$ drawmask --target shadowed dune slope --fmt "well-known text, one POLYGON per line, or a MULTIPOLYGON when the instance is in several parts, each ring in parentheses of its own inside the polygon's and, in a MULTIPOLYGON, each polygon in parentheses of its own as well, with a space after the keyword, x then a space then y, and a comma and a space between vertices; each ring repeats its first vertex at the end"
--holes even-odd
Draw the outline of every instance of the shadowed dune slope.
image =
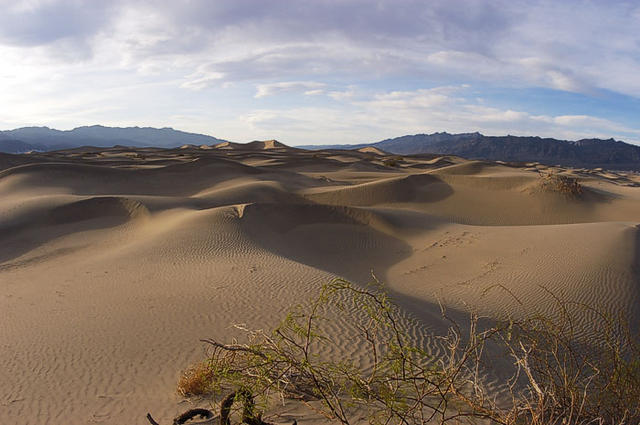
POLYGON ((337 205, 369 206, 381 204, 390 204, 404 202, 427 202, 439 200, 447 197, 452 193, 448 185, 438 178, 427 174, 414 174, 408 176, 388 178, 361 184, 338 187, 327 187, 314 188, 305 192, 305 197, 316 202, 337 205))

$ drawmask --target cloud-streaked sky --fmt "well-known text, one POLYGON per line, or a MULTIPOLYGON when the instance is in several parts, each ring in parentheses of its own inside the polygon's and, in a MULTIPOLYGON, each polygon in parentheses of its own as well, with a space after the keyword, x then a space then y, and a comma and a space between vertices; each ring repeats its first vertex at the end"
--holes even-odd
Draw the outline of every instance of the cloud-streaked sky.
POLYGON ((509 0, 501 1, 444 0, 132 0, 0 0, 0 130, 39 124, 61 129, 90 125, 174 127, 236 141, 275 138, 289 144, 356 143, 415 133, 479 131, 491 135, 536 135, 560 138, 610 137, 640 144, 640 1, 509 0))

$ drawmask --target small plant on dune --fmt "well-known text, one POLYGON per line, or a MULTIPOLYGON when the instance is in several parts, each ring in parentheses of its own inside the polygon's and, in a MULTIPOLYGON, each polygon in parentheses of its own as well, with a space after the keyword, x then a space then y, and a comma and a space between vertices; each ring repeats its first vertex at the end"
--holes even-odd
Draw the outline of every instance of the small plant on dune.
POLYGON ((576 178, 555 173, 548 173, 544 174, 541 174, 541 181, 540 185, 543 190, 548 191, 561 193, 570 197, 578 197, 582 195, 584 191, 582 186, 576 178))
POLYGON ((404 159, 401 157, 397 156, 395 157, 388 158, 384 160, 383 159, 383 164, 390 167, 398 167, 400 166, 400 162, 404 159))
POLYGON ((178 392, 184 396, 191 396, 206 395, 211 393, 215 390, 211 387, 211 382, 215 379, 214 371, 210 366, 208 361, 204 361, 193 365, 183 372, 178 382, 178 392))
POLYGON ((330 419, 349 425, 365 411, 369 422, 382 424, 473 423, 479 419, 503 425, 636 424, 640 419, 640 348, 623 321, 599 316, 604 321, 602 339, 594 346, 578 345, 569 304, 556 299, 564 314, 553 320, 542 316, 501 322, 481 327, 479 317, 473 314, 466 332, 442 311, 451 326, 446 335, 434 336, 445 349, 446 354, 436 357, 412 343, 406 332, 407 319, 378 283, 362 288, 338 279, 323 287, 319 296, 306 305, 294 308, 272 332, 254 331, 239 326, 247 341, 225 344, 209 339, 204 341, 211 346, 211 355, 206 361, 188 370, 178 386, 183 394, 244 394, 264 412, 275 399, 295 399, 330 419), (321 326, 328 320, 343 320, 357 329, 352 344, 366 344, 372 363, 364 369, 349 359, 331 360, 321 354, 341 343, 321 326), (482 378, 490 359, 484 351, 488 344, 501 347, 503 354, 512 360, 514 375, 501 387, 506 388, 506 397, 496 398, 482 378))

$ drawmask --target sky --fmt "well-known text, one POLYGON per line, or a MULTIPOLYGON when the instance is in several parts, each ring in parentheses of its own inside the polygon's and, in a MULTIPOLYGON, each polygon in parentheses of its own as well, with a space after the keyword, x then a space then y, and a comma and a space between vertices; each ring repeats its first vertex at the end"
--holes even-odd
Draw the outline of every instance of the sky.
POLYGON ((614 138, 640 145, 640 1, 563 1, 381 0, 0 0, 0 130, 36 125, 66 130, 85 125, 171 127, 240 142, 273 138, 291 145, 373 142, 400 135, 446 131, 452 133, 479 131, 488 135, 532 135, 574 140, 587 137, 614 138))

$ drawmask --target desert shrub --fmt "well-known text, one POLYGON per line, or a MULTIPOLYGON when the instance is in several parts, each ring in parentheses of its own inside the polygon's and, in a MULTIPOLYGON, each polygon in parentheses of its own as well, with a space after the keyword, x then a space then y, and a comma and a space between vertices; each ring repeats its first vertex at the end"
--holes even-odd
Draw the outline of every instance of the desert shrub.
POLYGON ((614 319, 600 313, 604 326, 601 339, 591 346, 578 342, 569 304, 556 299, 564 313, 554 319, 539 316, 479 326, 479 317, 472 313, 466 332, 442 310, 443 316, 451 324, 446 335, 433 335, 446 350, 444 355, 435 358, 411 341, 404 330, 405 317, 379 284, 362 288, 338 279, 323 287, 319 296, 305 305, 294 308, 271 333, 238 327, 247 342, 225 344, 209 339, 204 341, 211 346, 211 356, 204 362, 188 370, 178 386, 184 395, 212 392, 221 395, 240 392, 256 396, 259 409, 266 410, 274 397, 298 400, 329 418, 348 425, 365 410, 370 423, 473 423, 478 419, 500 424, 636 424, 640 419, 640 351, 637 341, 621 318, 614 319), (357 329, 360 342, 366 344, 372 360, 371 367, 363 368, 350 359, 330 360, 321 355, 323 350, 338 342, 321 328, 324 320, 333 320, 335 312, 357 329), (486 344, 497 345, 513 365, 513 376, 501 386, 507 388, 508 396, 498 400, 481 378, 491 362, 485 353, 486 344))
POLYGON ((383 160, 383 164, 390 167, 399 167, 401 162, 404 158, 399 156, 395 156, 383 160))
POLYGON ((552 318, 539 314, 514 323, 503 331, 496 334, 516 365, 517 372, 524 375, 524 384, 519 391, 514 391, 514 401, 507 414, 503 411, 500 415, 507 423, 540 424, 640 424, 640 353, 639 338, 630 331, 627 320, 622 316, 611 316, 592 306, 562 301, 556 298, 559 314, 552 318), (575 319, 578 312, 590 313, 599 325, 599 332, 587 341, 578 335, 578 326, 575 319))
POLYGON ((640 424, 640 356, 639 335, 633 333, 624 314, 611 315, 602 307, 563 300, 545 287, 540 288, 552 296, 556 314, 535 314, 520 320, 510 322, 494 335, 513 361, 516 371, 513 382, 522 374, 524 383, 519 388, 511 386, 513 402, 507 410, 494 409, 494 414, 506 423, 543 425, 556 424, 640 424), (589 317, 598 332, 585 335, 579 319, 589 317))
POLYGON ((570 197, 578 197, 582 195, 584 191, 582 186, 576 178, 555 173, 541 174, 541 179, 540 186, 542 190, 560 193, 570 197))
POLYGON ((199 396, 211 394, 215 390, 211 385, 214 378, 214 371, 210 366, 210 361, 204 361, 193 365, 183 372, 178 382, 178 392, 184 396, 199 396))

